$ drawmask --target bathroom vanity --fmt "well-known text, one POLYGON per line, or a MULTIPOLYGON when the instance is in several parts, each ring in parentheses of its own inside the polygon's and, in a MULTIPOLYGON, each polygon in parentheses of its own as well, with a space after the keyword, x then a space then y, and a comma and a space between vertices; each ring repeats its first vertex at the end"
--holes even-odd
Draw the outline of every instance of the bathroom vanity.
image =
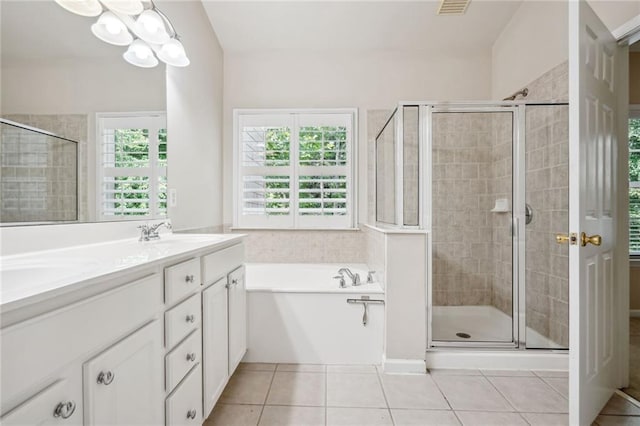
POLYGON ((86 425, 103 424, 202 425, 246 351, 246 302, 242 235, 182 235, 170 234, 158 241, 142 242, 127 240, 3 257, 0 293, 1 396, 0 421, 4 426, 49 424, 86 425))

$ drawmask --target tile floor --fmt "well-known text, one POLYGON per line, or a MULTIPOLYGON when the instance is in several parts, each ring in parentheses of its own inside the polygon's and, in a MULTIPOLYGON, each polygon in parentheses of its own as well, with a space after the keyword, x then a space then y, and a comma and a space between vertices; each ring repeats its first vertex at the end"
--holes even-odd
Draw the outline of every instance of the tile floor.
MULTIPOLYGON (((205 426, 297 426, 460 425, 568 425, 568 376, 562 372, 477 370, 432 370, 429 375, 384 375, 374 366, 337 366, 285 364, 249 364, 243 363, 234 374, 205 426)), ((615 394, 594 424, 599 426, 620 425, 640 425, 640 409, 615 394)))

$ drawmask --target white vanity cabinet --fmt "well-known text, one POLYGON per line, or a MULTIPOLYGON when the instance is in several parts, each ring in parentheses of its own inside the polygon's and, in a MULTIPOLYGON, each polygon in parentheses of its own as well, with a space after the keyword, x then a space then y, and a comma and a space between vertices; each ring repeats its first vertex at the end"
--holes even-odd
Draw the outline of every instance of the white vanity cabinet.
MULTIPOLYGON (((0 422, 1 426, 28 425, 200 425, 210 412, 246 349, 246 301, 243 270, 244 256, 242 236, 200 237, 200 241, 185 239, 188 249, 121 271, 76 282, 56 296, 40 296, 23 313, 16 309, 6 322, 0 320, 0 422), (212 243, 193 246, 211 237, 212 243)), ((163 252, 152 246, 131 244, 124 248, 130 251, 115 265, 163 252), (135 254, 135 247, 140 247, 145 256, 135 254)), ((6 311, 0 310, 1 319, 7 319, 6 311)))
POLYGON ((91 425, 149 425, 162 423, 162 416, 164 381, 162 375, 162 354, 163 345, 161 321, 155 320, 84 364, 85 423, 91 425))
POLYGON ((246 337, 247 333, 246 287, 245 282, 245 269, 243 265, 229 274, 228 279, 229 286, 228 293, 229 325, 229 376, 233 373, 246 353, 247 345, 246 337))
POLYGON ((202 292, 203 316, 203 388, 205 392, 204 399, 204 410, 206 414, 210 413, 223 390, 229 378, 229 353, 228 338, 229 332, 228 323, 227 278, 225 277, 207 288, 202 292))
POLYGON ((205 288, 202 293, 203 347, 203 400, 205 417, 210 414, 221 393, 246 351, 246 329, 247 325, 246 304, 246 294, 244 266, 244 245, 238 245, 202 257, 203 273, 203 283, 205 288))

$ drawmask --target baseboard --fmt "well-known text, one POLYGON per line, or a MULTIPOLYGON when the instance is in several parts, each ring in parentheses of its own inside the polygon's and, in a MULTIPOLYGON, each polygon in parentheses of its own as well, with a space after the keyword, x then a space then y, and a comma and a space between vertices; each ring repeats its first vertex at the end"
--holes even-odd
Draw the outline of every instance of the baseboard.
POLYGON ((387 359, 385 356, 383 359, 383 369, 384 373, 391 374, 426 374, 426 365, 424 360, 418 359, 387 359))
POLYGON ((514 351, 501 351, 473 350, 462 351, 453 350, 435 350, 426 352, 426 364, 429 369, 435 368, 452 369, 489 369, 520 370, 554 370, 567 371, 569 366, 568 351, 544 351, 540 350, 514 351))
POLYGON ((640 309, 633 309, 631 310, 630 311, 630 317, 640 317, 640 309))

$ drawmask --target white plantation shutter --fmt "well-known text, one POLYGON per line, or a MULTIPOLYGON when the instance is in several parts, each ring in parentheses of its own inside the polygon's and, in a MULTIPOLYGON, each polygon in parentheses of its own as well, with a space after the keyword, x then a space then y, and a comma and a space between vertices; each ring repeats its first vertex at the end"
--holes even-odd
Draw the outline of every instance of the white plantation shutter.
POLYGON ((237 191, 234 226, 251 228, 353 228, 353 154, 354 112, 310 112, 236 111, 236 158, 235 179, 237 191))
POLYGON ((633 107, 630 109, 629 130, 629 176, 630 180, 629 185, 629 250, 631 255, 640 255, 640 175, 639 171, 640 159, 640 139, 636 133, 632 133, 632 127, 637 129, 640 124, 640 107, 633 107))
POLYGON ((166 118, 164 114, 130 115, 129 116, 98 115, 98 138, 99 142, 98 161, 98 183, 99 187, 98 210, 100 219, 105 220, 130 219, 134 216, 141 219, 166 217, 167 212, 166 195, 166 143, 161 142, 166 139, 166 118))

